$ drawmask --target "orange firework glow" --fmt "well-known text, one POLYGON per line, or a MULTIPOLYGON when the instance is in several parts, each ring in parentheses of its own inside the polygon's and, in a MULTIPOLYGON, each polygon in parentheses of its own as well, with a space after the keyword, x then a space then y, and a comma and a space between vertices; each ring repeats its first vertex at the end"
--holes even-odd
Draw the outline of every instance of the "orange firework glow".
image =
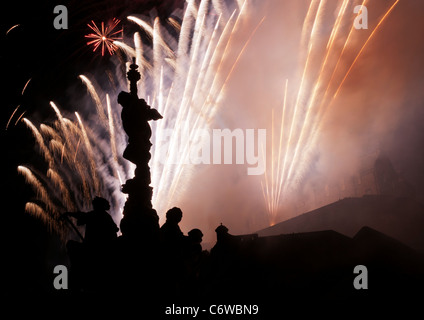
POLYGON ((95 32, 84 36, 87 38, 94 39, 86 43, 89 45, 93 45, 93 52, 97 50, 101 45, 101 51, 103 57, 106 48, 111 56, 116 51, 117 47, 113 42, 117 40, 122 39, 122 36, 119 36, 119 32, 122 35, 123 30, 122 28, 116 31, 115 30, 120 22, 120 20, 116 18, 113 18, 111 23, 105 27, 104 22, 101 22, 101 28, 99 29, 95 23, 91 20, 91 25, 87 24, 90 29, 95 32))

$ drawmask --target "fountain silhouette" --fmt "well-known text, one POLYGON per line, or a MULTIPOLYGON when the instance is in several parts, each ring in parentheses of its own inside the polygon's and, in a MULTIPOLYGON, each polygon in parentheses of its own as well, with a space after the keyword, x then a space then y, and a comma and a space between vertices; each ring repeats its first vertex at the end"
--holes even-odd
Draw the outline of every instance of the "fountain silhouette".
POLYGON ((128 137, 128 144, 122 156, 136 165, 134 178, 127 180, 122 187, 122 192, 128 194, 124 208, 123 217, 120 225, 123 236, 133 239, 139 238, 140 240, 150 239, 154 240, 157 236, 159 228, 158 222, 159 218, 151 202, 153 193, 153 189, 150 185, 151 181, 150 168, 148 163, 151 157, 150 150, 152 144, 150 140, 152 132, 148 121, 163 119, 157 110, 150 107, 144 99, 137 98, 137 83, 140 78, 140 73, 137 71, 138 67, 135 62, 135 58, 133 58, 133 62, 130 66, 127 76, 130 83, 130 93, 126 92, 121 92, 118 96, 118 103, 123 107, 121 115, 123 127, 128 137))

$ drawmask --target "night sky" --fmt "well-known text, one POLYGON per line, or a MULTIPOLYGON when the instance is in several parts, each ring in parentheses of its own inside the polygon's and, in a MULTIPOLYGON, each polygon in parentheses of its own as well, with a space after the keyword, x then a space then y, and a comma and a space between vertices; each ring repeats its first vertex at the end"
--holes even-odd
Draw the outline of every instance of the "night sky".
MULTIPOLYGON (((15 1, 8 4, 7 9, 1 10, 0 31, 1 42, 0 58, 3 76, 2 85, 0 124, 1 147, 6 158, 2 163, 3 180, 1 184, 3 244, 6 259, 1 259, 9 271, 1 273, 12 292, 25 288, 31 292, 40 289, 51 290, 51 267, 59 263, 68 263, 64 249, 55 235, 48 233, 43 223, 24 212, 25 203, 35 195, 32 189, 17 172, 16 167, 21 164, 30 164, 41 169, 44 165, 34 150, 35 141, 23 122, 15 123, 17 116, 26 110, 25 117, 41 122, 53 119, 55 115, 49 106, 49 101, 55 101, 64 110, 75 111, 75 92, 80 92, 82 100, 88 93, 78 77, 81 74, 94 74, 96 70, 110 68, 115 66, 108 54, 103 57, 86 46, 85 34, 90 31, 86 25, 92 20, 99 21, 116 17, 124 21, 128 13, 146 14, 155 6, 160 16, 167 16, 177 7, 183 7, 184 1, 152 1, 146 0, 130 1, 63 1, 59 3, 50 1, 15 1), (56 30, 53 26, 54 15, 53 10, 57 4, 66 5, 69 15, 68 30, 56 30), (19 104, 19 109, 6 130, 6 125, 12 113, 19 104), (16 24, 20 25, 6 35, 7 30, 16 24), (31 77, 27 89, 21 94, 23 87, 31 77)), ((395 70, 402 70, 410 76, 399 76, 399 82, 403 81, 402 102, 405 108, 395 114, 397 121, 380 145, 391 158, 397 171, 414 187, 420 200, 424 199, 424 111, 423 79, 424 65, 423 24, 415 20, 423 11, 422 5, 400 4, 394 19, 399 26, 397 33, 392 25, 384 37, 377 41, 378 49, 389 48, 381 55, 384 62, 396 66, 395 70), (410 28, 414 29, 407 37, 403 34, 410 28), (395 42, 400 39, 404 40, 400 45, 395 42), (410 17, 410 12, 415 12, 416 16, 410 17), (411 19, 411 27, 405 22, 411 19)), ((355 98, 360 95, 361 86, 367 86, 372 80, 362 76, 360 69, 346 85, 349 93, 356 91, 356 96, 346 96, 355 98)), ((137 27, 133 24, 125 23, 124 33, 132 34, 137 27)), ((396 78, 397 74, 387 72, 381 76, 396 78)), ((271 16, 266 23, 271 24, 275 17, 271 16)), ((346 114, 335 115, 335 121, 346 114)), ((368 55, 367 63, 374 64, 368 55)))

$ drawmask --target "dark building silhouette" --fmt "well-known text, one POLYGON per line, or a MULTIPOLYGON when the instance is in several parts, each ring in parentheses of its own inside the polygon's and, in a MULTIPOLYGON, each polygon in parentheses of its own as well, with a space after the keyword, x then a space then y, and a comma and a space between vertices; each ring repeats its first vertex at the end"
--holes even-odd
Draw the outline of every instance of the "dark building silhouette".
POLYGON ((259 231, 258 232, 259 236, 275 235, 287 233, 291 233, 308 232, 331 229, 341 233, 352 238, 363 226, 369 226, 394 238, 399 240, 418 251, 424 252, 424 235, 423 231, 424 221, 424 206, 416 200, 411 198, 377 195, 369 195, 358 198, 346 198, 300 215, 259 231))
POLYGON ((413 187, 403 178, 401 174, 397 173, 390 159, 382 151, 375 151, 364 154, 360 159, 358 167, 355 172, 330 180, 326 176, 318 175, 309 182, 311 191, 306 194, 299 193, 299 198, 295 199, 295 203, 291 210, 296 214, 300 214, 307 211, 312 210, 345 198, 354 197, 361 197, 365 195, 380 195, 415 198, 416 193, 413 187))

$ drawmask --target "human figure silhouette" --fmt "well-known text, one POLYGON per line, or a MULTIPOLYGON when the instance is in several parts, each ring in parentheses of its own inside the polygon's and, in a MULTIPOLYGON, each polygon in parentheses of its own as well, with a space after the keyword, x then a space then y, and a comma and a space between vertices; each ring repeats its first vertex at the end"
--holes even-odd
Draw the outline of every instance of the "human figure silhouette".
POLYGON ((105 199, 100 197, 96 197, 92 200, 93 210, 89 212, 66 212, 65 215, 73 217, 77 219, 77 226, 86 225, 85 232, 84 242, 88 245, 106 244, 114 241, 117 237, 117 233, 119 230, 112 218, 107 211, 110 209, 110 203, 105 199))
POLYGON ((117 230, 119 230, 112 218, 107 211, 110 207, 109 202, 105 199, 100 197, 96 197, 92 200, 93 210, 89 212, 67 212, 63 214, 65 219, 69 216, 77 219, 77 225, 85 225, 85 236, 82 243, 72 240, 68 240, 67 247, 71 263, 72 270, 75 277, 75 287, 77 290, 107 288, 112 284, 111 272, 114 268, 116 249, 117 230))
POLYGON ((178 224, 182 219, 183 214, 181 209, 177 207, 173 207, 166 212, 166 221, 160 229, 160 233, 162 257, 162 263, 164 279, 163 280, 163 286, 167 288, 168 294, 171 293, 176 294, 180 292, 183 285, 185 270, 183 259, 185 241, 185 237, 178 224))
POLYGON ((198 257, 202 252, 202 248, 201 244, 203 236, 203 234, 200 229, 195 228, 188 232, 188 234, 186 246, 186 254, 190 257, 198 257))
POLYGON ((181 209, 177 207, 173 207, 173 208, 168 210, 166 214, 166 221, 160 229, 161 235, 163 241, 166 245, 177 246, 181 246, 184 240, 184 236, 178 224, 182 219, 183 214, 181 209))

